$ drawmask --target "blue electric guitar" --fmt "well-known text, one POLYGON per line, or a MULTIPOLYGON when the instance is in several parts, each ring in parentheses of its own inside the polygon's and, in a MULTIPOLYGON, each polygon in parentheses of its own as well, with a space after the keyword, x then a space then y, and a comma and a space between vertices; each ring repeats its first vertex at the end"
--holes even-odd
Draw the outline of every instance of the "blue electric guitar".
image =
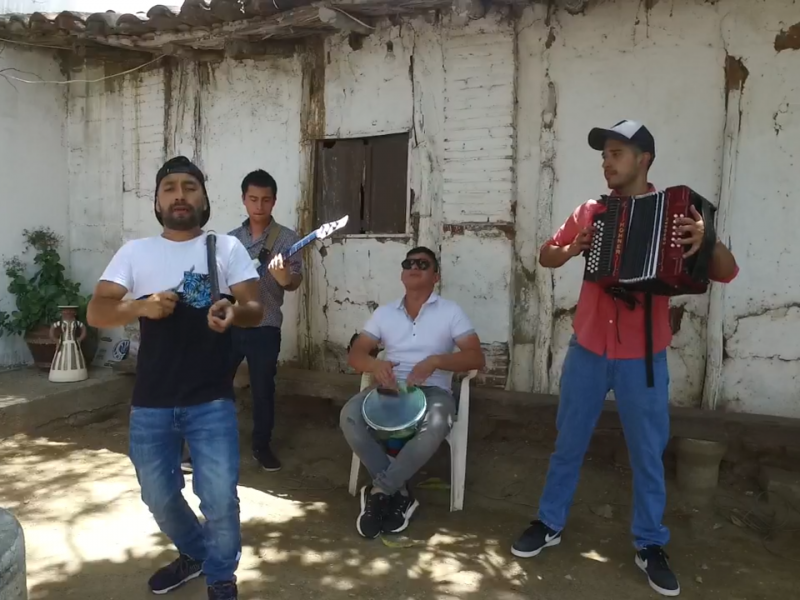
MULTIPOLYGON (((301 239, 284 252, 280 254, 285 260, 316 240, 322 240, 326 238, 336 231, 346 226, 349 216, 347 215, 339 220, 323 224, 318 228, 301 239)), ((253 259, 253 264, 261 275, 261 270, 265 269, 267 265, 265 263, 266 257, 259 256, 253 259)))

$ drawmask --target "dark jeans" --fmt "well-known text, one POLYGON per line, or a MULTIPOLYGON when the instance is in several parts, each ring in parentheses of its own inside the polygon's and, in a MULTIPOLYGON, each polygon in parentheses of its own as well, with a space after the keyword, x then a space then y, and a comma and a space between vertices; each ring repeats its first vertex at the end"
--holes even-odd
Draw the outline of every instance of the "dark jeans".
POLYGON ((281 342, 281 329, 276 327, 265 326, 254 328, 232 328, 233 338, 233 353, 232 376, 236 372, 243 359, 247 358, 253 404, 252 448, 254 452, 269 448, 274 422, 275 379, 281 342))
POLYGON ((141 489, 141 495, 163 533, 168 536, 180 552, 202 562, 208 584, 233 580, 241 554, 240 516, 237 488, 239 473, 239 455, 237 417, 234 402, 227 398, 184 408, 152 408, 132 407, 130 417, 130 454, 141 489), (184 498, 182 491, 185 481, 180 469, 181 449, 184 440, 188 443, 194 465, 193 488, 201 502, 200 509, 206 519, 202 526, 184 498))

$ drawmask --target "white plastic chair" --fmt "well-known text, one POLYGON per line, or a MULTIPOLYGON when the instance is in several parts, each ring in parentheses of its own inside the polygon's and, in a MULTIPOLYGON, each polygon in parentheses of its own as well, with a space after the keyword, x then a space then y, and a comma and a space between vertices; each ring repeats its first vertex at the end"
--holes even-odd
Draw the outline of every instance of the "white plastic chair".
MULTIPOLYGON (((462 511, 464 500, 469 417, 469 402, 470 382, 477 374, 477 370, 471 370, 462 381, 456 418, 451 430, 446 439, 450 447, 451 460, 450 511, 462 511)), ((351 464, 349 487, 350 494, 355 496, 357 492, 358 479, 361 462, 357 455, 353 453, 351 464)), ((372 385, 372 377, 370 373, 362 373, 360 389, 363 391, 372 385)), ((384 357, 384 352, 380 352, 379 358, 384 357)))

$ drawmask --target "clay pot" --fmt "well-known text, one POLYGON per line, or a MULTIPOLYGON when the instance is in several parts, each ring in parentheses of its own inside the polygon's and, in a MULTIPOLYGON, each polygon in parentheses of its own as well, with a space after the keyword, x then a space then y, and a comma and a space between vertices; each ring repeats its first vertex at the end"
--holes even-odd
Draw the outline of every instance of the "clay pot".
MULTIPOLYGON (((56 352, 57 342, 50 337, 49 326, 39 326, 28 333, 24 338, 27 345, 34 359, 34 366, 45 371, 49 371, 56 352)), ((87 365, 91 365, 98 348, 99 341, 97 329, 88 327, 86 337, 81 344, 81 350, 87 365)))
POLYGON ((24 339, 33 357, 34 362, 34 366, 45 371, 49 371, 54 357, 58 341, 51 339, 49 326, 42 325, 33 329, 26 334, 24 339))
POLYGON ((706 493, 713 492, 716 488, 718 483, 720 463, 727 450, 727 443, 687 438, 677 438, 676 443, 677 469, 677 481, 681 490, 692 493, 706 493))

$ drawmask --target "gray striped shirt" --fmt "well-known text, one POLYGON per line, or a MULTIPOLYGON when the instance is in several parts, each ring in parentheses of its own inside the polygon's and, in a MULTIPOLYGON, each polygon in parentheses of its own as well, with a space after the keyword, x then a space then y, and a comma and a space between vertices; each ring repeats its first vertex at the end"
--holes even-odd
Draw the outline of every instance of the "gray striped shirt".
MULTIPOLYGON (((237 238, 247 250, 251 258, 257 258, 263 247, 270 230, 274 227, 280 228, 271 253, 267 258, 265 262, 269 261, 272 257, 285 251, 300 239, 296 232, 276 222, 273 218, 270 224, 261 236, 257 238, 252 237, 248 219, 243 222, 241 226, 233 230, 228 234, 237 238)), ((260 299, 265 309, 264 316, 259 326, 271 326, 279 328, 282 326, 283 317, 281 308, 283 304, 285 291, 268 271, 265 265, 258 270, 264 272, 259 282, 260 299)), ((289 269, 292 274, 301 274, 303 266, 302 251, 289 258, 289 269)))

